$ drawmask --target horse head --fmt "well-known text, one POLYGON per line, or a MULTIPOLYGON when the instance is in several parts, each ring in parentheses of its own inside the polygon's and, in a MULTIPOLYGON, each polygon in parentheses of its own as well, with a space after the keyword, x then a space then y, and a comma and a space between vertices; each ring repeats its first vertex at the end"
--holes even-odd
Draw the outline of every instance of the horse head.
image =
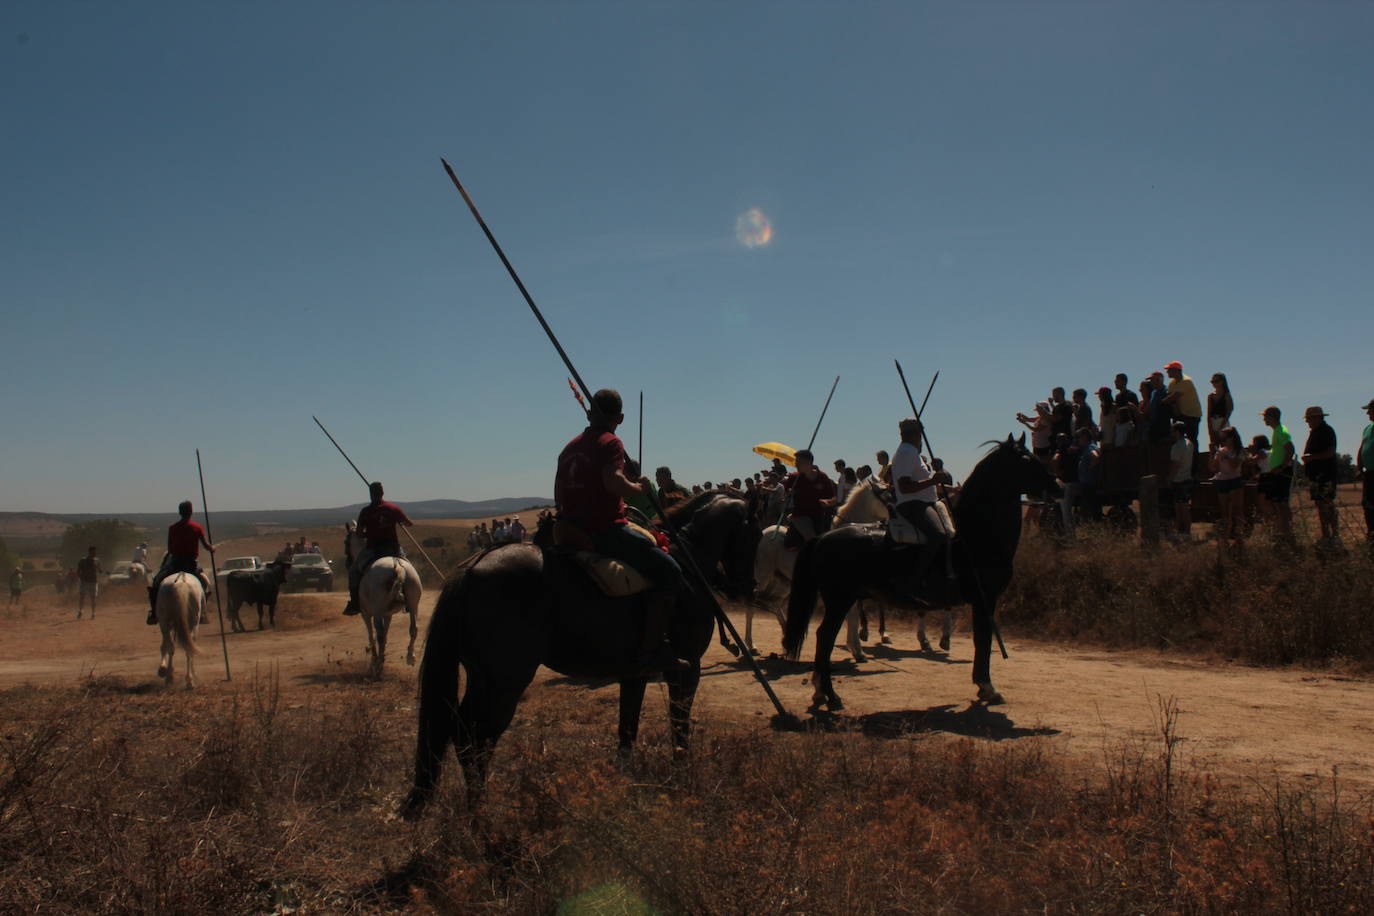
POLYGON ((1024 432, 1017 439, 1010 434, 1005 440, 997 442, 995 448, 975 467, 975 473, 986 466, 1001 481, 1014 487, 1016 493, 1029 495, 1041 498, 1056 498, 1062 495, 1062 488, 1054 476, 1026 447, 1024 432))
POLYGON ((852 489, 845 502, 836 511, 837 518, 843 522, 860 524, 875 522, 887 518, 890 514, 885 500, 882 495, 883 485, 877 477, 870 477, 852 489))

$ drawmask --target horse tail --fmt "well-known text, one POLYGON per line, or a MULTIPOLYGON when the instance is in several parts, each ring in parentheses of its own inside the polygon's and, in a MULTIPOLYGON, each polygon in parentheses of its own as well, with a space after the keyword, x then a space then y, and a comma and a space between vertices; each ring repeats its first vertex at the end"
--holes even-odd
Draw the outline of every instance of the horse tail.
POLYGON ((174 602, 172 618, 172 627, 176 637, 184 649, 193 655, 199 655, 203 653, 196 644, 192 635, 190 625, 191 614, 199 612, 192 611, 189 585, 185 579, 179 579, 172 587, 174 602))
POLYGON ((814 611, 818 595, 818 581, 813 560, 817 539, 806 543, 801 549, 796 559, 788 602, 788 610, 783 642, 784 651, 787 656, 794 658, 798 656, 814 611))
POLYGON ((466 574, 461 574, 446 585, 432 613, 419 673, 420 695, 414 778, 412 787, 402 807, 402 814, 409 819, 417 816, 428 802, 440 773, 448 747, 457 737, 458 713, 458 682, 461 651, 459 640, 466 604, 466 574))
POLYGON ((388 607, 394 607, 405 604, 404 589, 407 577, 407 572, 399 559, 392 567, 392 580, 389 587, 388 607))

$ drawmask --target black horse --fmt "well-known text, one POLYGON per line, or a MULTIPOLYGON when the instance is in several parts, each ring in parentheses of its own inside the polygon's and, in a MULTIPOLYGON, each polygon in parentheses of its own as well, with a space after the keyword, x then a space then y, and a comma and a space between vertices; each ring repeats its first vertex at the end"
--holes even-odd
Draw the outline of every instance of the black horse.
MULTIPOLYGON (((446 585, 431 617, 420 674, 420 705, 414 783, 402 810, 409 817, 417 816, 431 795, 450 741, 454 743, 474 799, 484 780, 492 749, 512 719, 520 698, 541 664, 567 676, 620 680, 619 743, 626 754, 636 739, 647 680, 629 675, 640 641, 643 597, 607 598, 565 551, 543 546, 510 544, 489 549, 446 585), (458 697, 458 668, 461 663, 468 686, 460 704, 458 697)), ((753 592, 753 561, 759 533, 742 500, 709 491, 669 511, 683 537, 672 553, 685 567, 680 551, 686 546, 704 573, 731 598, 748 598, 753 592)), ((692 705, 700 676, 700 659, 710 642, 714 617, 713 602, 687 573, 690 589, 670 621, 668 638, 677 656, 692 663, 688 671, 668 677, 671 732, 675 751, 687 750, 692 705)))
POLYGON ((783 648, 788 657, 797 658, 819 595, 824 601, 824 617, 816 632, 816 655, 812 706, 837 710, 844 707, 831 682, 830 657, 838 630, 856 599, 871 598, 890 606, 914 609, 972 605, 975 656, 972 673, 981 702, 1002 703, 989 677, 995 603, 1009 582, 1021 530, 1020 496, 1025 493, 1042 495, 1058 493, 1058 483, 1025 448, 1023 436, 998 443, 975 467, 960 491, 953 512, 956 531, 949 565, 937 556, 923 582, 914 581, 914 551, 925 547, 902 546, 872 536, 859 527, 836 528, 807 544, 798 557, 790 596, 783 648))

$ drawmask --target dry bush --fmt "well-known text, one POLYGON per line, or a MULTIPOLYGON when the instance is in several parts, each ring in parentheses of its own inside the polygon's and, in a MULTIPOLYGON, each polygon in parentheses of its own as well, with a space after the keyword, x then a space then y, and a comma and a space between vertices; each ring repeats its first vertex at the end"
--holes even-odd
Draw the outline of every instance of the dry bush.
POLYGON ((1149 745, 1115 748, 1092 774, 1070 766, 1041 742, 978 742, 925 733, 870 738, 860 720, 834 719, 829 730, 801 734, 703 722, 690 760, 673 761, 653 702, 641 753, 623 770, 613 763, 614 691, 538 689, 497 751, 492 779, 475 818, 453 766, 427 819, 414 827, 389 819, 407 774, 413 729, 409 684, 365 685, 323 680, 302 704, 270 675, 220 694, 138 693, 138 688, 105 677, 83 692, 19 689, 0 695, 7 728, 0 763, 0 911, 212 913, 301 912, 570 913, 1127 912, 1203 911, 1362 912, 1374 891, 1374 826, 1368 799, 1340 799, 1334 779, 1321 791, 1275 786, 1258 797, 1225 790, 1175 757, 1174 706, 1161 703, 1159 737, 1149 745))
POLYGON ((1087 531, 1068 547, 1058 547, 1049 539, 1028 535, 1017 554, 1015 577, 999 604, 999 614, 1006 620, 1045 637, 1085 639, 1110 645, 1203 650, 1258 664, 1326 664, 1337 662, 1363 669, 1374 668, 1374 630, 1368 626, 1368 597, 1374 588, 1374 560, 1363 548, 1332 554, 1310 550, 1288 553, 1257 543, 1219 562, 1215 546, 1199 544, 1184 548, 1165 547, 1155 553, 1144 550, 1132 539, 1122 539, 1100 531, 1087 531))

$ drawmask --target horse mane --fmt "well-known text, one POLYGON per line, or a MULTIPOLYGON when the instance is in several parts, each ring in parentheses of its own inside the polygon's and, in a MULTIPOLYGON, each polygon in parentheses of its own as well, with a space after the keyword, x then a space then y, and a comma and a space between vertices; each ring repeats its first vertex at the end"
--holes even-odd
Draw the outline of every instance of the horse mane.
POLYGON ((682 523, 689 519, 706 504, 718 497, 724 496, 731 497, 733 492, 727 488, 716 488, 693 496, 689 499, 674 506, 663 509, 670 521, 677 525, 682 523))
POLYGON ((861 490, 871 488, 876 477, 871 477, 854 484, 846 498, 845 502, 836 509, 836 515, 842 518, 846 517, 851 507, 861 496, 861 490))

